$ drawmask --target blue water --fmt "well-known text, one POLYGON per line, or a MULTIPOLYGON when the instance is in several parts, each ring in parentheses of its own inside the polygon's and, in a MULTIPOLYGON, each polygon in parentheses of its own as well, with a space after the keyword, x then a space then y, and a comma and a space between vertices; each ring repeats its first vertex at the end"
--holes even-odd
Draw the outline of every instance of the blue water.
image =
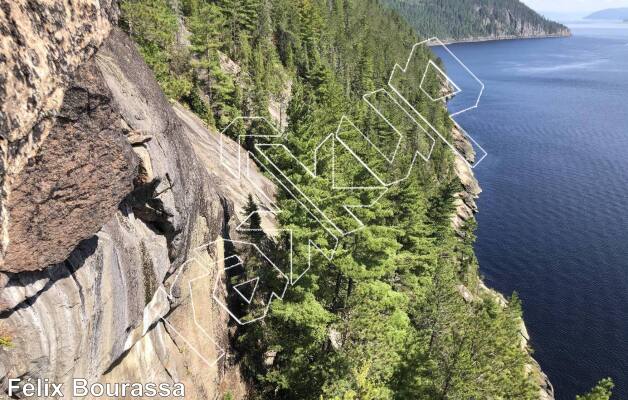
POLYGON ((477 255, 487 284, 506 294, 516 291, 523 300, 525 319, 531 335, 536 358, 555 386, 558 399, 574 399, 575 395, 586 391, 600 379, 609 376, 616 382, 615 399, 628 399, 628 25, 573 24, 573 38, 493 42, 451 45, 450 49, 485 83, 486 89, 478 109, 458 116, 457 120, 490 154, 475 171, 484 191, 479 201, 477 255))

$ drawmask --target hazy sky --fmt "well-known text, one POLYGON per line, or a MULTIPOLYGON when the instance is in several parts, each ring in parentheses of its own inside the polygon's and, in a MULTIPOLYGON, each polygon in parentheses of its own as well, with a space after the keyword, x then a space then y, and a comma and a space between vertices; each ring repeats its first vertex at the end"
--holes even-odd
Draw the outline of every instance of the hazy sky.
POLYGON ((624 7, 628 7, 628 0, 521 0, 536 11, 546 12, 563 13, 570 14, 591 12, 607 8, 624 7))

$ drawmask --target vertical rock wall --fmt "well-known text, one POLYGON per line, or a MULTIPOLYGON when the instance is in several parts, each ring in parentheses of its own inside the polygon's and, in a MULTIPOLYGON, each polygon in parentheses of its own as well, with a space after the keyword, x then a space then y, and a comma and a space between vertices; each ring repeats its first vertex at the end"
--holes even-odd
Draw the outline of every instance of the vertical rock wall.
MULTIPOLYGON (((116 28, 111 28, 109 19, 117 13, 107 1, 40 1, 8 2, 0 0, 0 52, 2 92, 2 170, 3 244, 0 265, 0 335, 11 338, 12 348, 0 348, 0 389, 6 390, 8 378, 45 378, 68 385, 73 378, 82 377, 92 382, 141 381, 187 383, 188 398, 211 399, 226 382, 221 378, 227 368, 221 362, 206 370, 188 342, 198 332, 188 292, 179 287, 179 297, 169 296, 175 278, 196 247, 219 238, 224 228, 225 208, 232 208, 219 177, 210 175, 196 155, 185 131, 191 128, 180 121, 130 39, 116 28), (49 61, 43 69, 38 69, 34 54, 49 61), (52 26, 64 29, 57 36, 52 26), (31 97, 30 104, 18 102, 31 97), (185 332, 187 339, 176 332, 185 332)), ((200 321, 211 338, 223 348, 227 347, 227 317, 209 299, 200 321)), ((220 270, 221 256, 214 252, 205 263, 220 270)), ((197 337, 197 346, 208 346, 207 341, 197 337)), ((203 128, 195 137, 211 134, 203 128)), ((195 273, 184 268, 184 276, 195 273)))

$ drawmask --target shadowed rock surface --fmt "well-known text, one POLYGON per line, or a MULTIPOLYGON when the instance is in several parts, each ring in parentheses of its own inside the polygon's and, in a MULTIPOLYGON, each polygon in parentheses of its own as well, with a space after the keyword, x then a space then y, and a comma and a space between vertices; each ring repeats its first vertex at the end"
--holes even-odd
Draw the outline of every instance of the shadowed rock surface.
POLYGON ((75 70, 93 54, 109 33, 112 21, 117 20, 118 10, 114 0, 41 1, 33 0, 0 0, 0 270, 3 257, 11 240, 9 235, 10 213, 7 206, 15 179, 19 179, 19 174, 45 141, 55 121, 53 117, 61 106, 65 89, 75 70))
POLYGON ((11 196, 6 206, 11 217, 8 232, 11 239, 4 258, 3 271, 14 272, 39 269, 65 260, 73 249, 81 240, 94 234, 101 228, 102 222, 110 219, 116 211, 119 203, 132 189, 137 167, 137 158, 125 137, 115 106, 111 104, 111 95, 94 63, 90 62, 77 70, 74 80, 66 92, 63 105, 46 140, 37 153, 14 179, 11 196))

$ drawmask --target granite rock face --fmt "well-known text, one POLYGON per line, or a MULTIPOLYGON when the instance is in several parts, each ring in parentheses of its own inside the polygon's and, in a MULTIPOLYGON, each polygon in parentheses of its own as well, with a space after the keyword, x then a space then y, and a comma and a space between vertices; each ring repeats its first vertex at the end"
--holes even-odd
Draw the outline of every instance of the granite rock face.
POLYGON ((85 62, 108 36, 112 21, 117 19, 118 11, 114 0, 77 0, 73 1, 15 0, 0 0, 0 260, 2 260, 10 243, 10 212, 8 205, 14 183, 22 170, 37 153, 39 148, 46 140, 55 122, 54 116, 61 107, 65 89, 75 70, 85 62))
MULTIPOLYGON (((234 224, 227 221, 232 217, 231 182, 223 182, 218 170, 209 168, 214 156, 195 153, 217 150, 191 144, 190 139, 215 135, 199 124, 184 123, 174 111, 129 37, 114 27, 95 55, 76 66, 64 86, 65 97, 53 115, 44 117, 34 124, 36 130, 44 120, 47 130, 37 146, 30 147, 23 166, 10 177, 10 196, 2 198, 10 217, 4 228, 11 235, 0 271, 0 334, 10 337, 14 346, 0 349, 0 391, 5 391, 8 378, 45 378, 68 385, 72 378, 83 377, 92 382, 127 382, 131 381, 184 382, 190 399, 212 398, 227 387, 235 393, 245 391, 237 373, 222 360, 207 368, 191 347, 206 349, 216 358, 228 346, 227 315, 208 298, 202 315, 194 315, 186 280, 178 281, 174 277, 191 278, 198 273, 184 266, 192 256, 221 272, 222 260, 219 249, 199 255, 193 249, 217 239, 234 224), (199 334, 198 323, 212 340, 199 334)), ((207 294, 213 286, 213 278, 204 283, 203 294, 207 294)), ((10 125, 20 131, 24 120, 14 120, 10 125)))
MULTIPOLYGON (((478 210, 476 201, 482 190, 471 168, 459 157, 454 157, 454 171, 461 183, 463 190, 456 194, 455 204, 456 211, 452 218, 452 224, 457 233, 461 236, 464 236, 464 228, 466 224, 475 218, 475 214, 478 210)), ((454 128, 452 132, 454 145, 460 153, 470 163, 476 162, 476 155, 471 143, 459 128, 454 128)))
POLYGON ((11 195, 6 204, 10 219, 8 230, 10 242, 6 249, 1 269, 8 272, 35 270, 64 261, 80 241, 95 234, 102 227, 102 222, 110 219, 117 210, 118 204, 132 190, 137 168, 137 158, 125 136, 115 106, 111 101, 111 95, 94 63, 90 62, 80 67, 74 75, 74 79, 66 91, 63 104, 57 115, 46 140, 42 144, 37 152, 13 179, 11 195))
MULTIPOLYGON (((59 108, 65 86, 75 69, 94 53, 104 39, 108 36, 112 20, 116 20, 118 11, 113 0, 44 1, 40 0, 1 0, 0 5, 0 51, 4 66, 0 73, 2 88, 0 95, 1 104, 0 108, 4 116, 0 124, 0 132, 3 138, 13 144, 27 136, 41 117, 59 108)), ((11 149, 11 157, 16 149, 11 149)))

